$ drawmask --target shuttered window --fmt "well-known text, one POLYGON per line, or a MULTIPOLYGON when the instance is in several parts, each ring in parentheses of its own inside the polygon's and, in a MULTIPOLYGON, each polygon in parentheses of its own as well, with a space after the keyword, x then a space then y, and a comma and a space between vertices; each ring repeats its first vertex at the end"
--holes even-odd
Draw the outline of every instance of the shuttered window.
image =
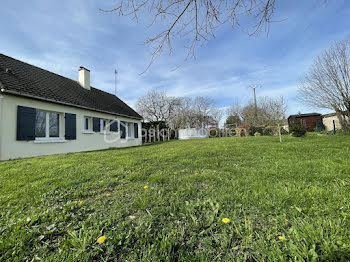
POLYGON ((120 121, 120 132, 121 132, 120 136, 123 140, 124 139, 126 138, 126 122, 124 121, 120 121))
POLYGON ((58 138, 59 136, 59 115, 58 113, 42 111, 43 110, 36 110, 35 131, 35 135, 36 139, 58 138))
POLYGON ((134 123, 134 138, 138 138, 138 123, 134 123))
POLYGON ((118 120, 110 120, 110 131, 113 132, 118 132, 118 120))
POLYGON ((34 108, 26 107, 22 106, 18 106, 17 111, 17 140, 22 140, 27 141, 36 139, 35 138, 35 127, 36 113, 36 109, 34 108))
POLYGON ((76 138, 76 115, 74 114, 66 113, 65 116, 65 138, 68 140, 75 140, 76 138))

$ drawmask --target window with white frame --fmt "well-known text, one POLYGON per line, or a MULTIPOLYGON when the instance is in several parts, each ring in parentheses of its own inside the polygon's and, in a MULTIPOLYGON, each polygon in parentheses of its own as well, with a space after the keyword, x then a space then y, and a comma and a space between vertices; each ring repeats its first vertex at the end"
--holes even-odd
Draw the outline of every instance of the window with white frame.
POLYGON ((60 137, 59 136, 59 113, 42 111, 41 110, 37 110, 36 114, 35 129, 35 137, 39 139, 56 138, 60 137))
POLYGON ((109 120, 104 119, 100 119, 100 132, 108 132, 107 128, 108 129, 107 125, 108 121, 109 120))
POLYGON ((133 129, 134 128, 133 123, 127 123, 127 127, 128 131, 127 129, 128 138, 134 138, 134 134, 133 129))
POLYGON ((84 131, 92 131, 92 118, 90 117, 84 117, 84 131))

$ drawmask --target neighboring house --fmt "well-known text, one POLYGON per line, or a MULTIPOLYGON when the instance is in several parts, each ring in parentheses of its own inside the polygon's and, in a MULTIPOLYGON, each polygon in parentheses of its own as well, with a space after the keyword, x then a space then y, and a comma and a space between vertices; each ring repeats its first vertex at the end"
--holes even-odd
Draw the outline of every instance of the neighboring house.
POLYGON ((306 126, 308 132, 314 132, 318 121, 322 121, 322 115, 318 113, 306 113, 308 114, 303 114, 291 115, 288 117, 288 121, 289 129, 291 125, 297 122, 299 122, 306 126))
POLYGON ((336 114, 337 113, 331 113, 327 114, 324 114, 323 117, 323 123, 325 127, 325 130, 328 131, 333 130, 334 128, 333 124, 333 120, 334 120, 336 129, 341 129, 342 127, 338 118, 336 114))
POLYGON ((87 151, 121 147, 125 147, 141 145, 141 116, 116 96, 90 86, 90 71, 82 67, 79 70, 79 81, 75 81, 4 55, 0 53, 0 160, 73 152, 87 151))

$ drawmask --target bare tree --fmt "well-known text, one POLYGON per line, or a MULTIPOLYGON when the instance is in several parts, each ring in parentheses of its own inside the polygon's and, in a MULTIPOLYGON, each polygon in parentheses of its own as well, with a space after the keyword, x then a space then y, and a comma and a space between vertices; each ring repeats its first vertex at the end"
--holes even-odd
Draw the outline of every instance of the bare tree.
POLYGON ((146 70, 162 52, 165 46, 166 46, 171 54, 172 50, 172 39, 177 36, 188 38, 188 52, 185 60, 194 56, 194 52, 198 44, 204 43, 215 36, 215 32, 219 26, 229 23, 233 28, 240 27, 250 35, 258 34, 263 28, 268 32, 271 19, 275 9, 275 0, 144 0, 140 1, 134 0, 117 0, 111 9, 108 10, 100 9, 105 12, 115 12, 122 16, 130 16, 138 21, 143 12, 148 12, 154 18, 150 25, 159 24, 159 21, 165 22, 165 28, 155 35, 147 39, 146 43, 152 45, 154 49, 151 56, 151 60, 146 70), (244 20, 243 24, 240 20, 244 20))
POLYGON ((315 59, 309 71, 305 76, 300 85, 300 100, 312 106, 334 110, 338 117, 344 131, 350 131, 350 49, 350 40, 337 42, 315 59))
POLYGON ((210 111, 209 115, 212 119, 217 127, 219 126, 220 122, 221 121, 223 117, 223 113, 222 109, 218 108, 212 108, 210 111))
POLYGON ((210 112, 211 110, 214 106, 214 101, 208 97, 204 97, 198 96, 193 101, 192 110, 192 114, 194 114, 196 120, 196 124, 194 126, 200 127, 204 127, 208 126, 210 118, 210 112))
POLYGON ((192 99, 187 97, 179 97, 178 100, 179 101, 176 111, 177 109, 177 115, 173 118, 171 122, 174 129, 179 128, 186 128, 191 126, 191 122, 195 122, 195 121, 190 119, 194 118, 190 116, 194 116, 192 108, 192 99))
POLYGON ((136 103, 136 107, 138 112, 143 116, 145 120, 151 121, 162 121, 169 122, 176 115, 179 102, 178 98, 172 97, 167 96, 165 92, 150 91, 144 96, 138 99, 136 103))
POLYGON ((270 121, 273 126, 277 126, 278 134, 279 134, 280 142, 282 142, 281 130, 281 126, 285 120, 286 118, 285 113, 286 115, 287 105, 282 95, 279 99, 274 99, 272 98, 266 99, 266 108, 268 113, 268 117, 270 121))
POLYGON ((252 125, 252 126, 261 127, 268 125, 269 123, 268 101, 268 97, 260 97, 258 100, 257 106, 254 101, 251 101, 245 106, 241 109, 241 115, 244 123, 252 125))

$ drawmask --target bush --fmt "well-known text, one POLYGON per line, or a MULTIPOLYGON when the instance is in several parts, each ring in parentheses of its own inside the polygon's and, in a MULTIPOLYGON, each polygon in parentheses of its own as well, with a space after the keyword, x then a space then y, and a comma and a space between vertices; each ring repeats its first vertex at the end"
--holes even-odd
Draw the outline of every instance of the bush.
POLYGON ((299 122, 292 124, 290 128, 290 132, 292 136, 297 137, 302 137, 306 135, 307 131, 307 127, 299 122))
POLYGON ((235 128, 233 128, 229 130, 229 136, 236 136, 236 132, 235 128))
POLYGON ((263 132, 263 135, 268 136, 273 136, 275 133, 274 129, 272 128, 274 127, 269 127, 269 126, 265 128, 263 132))
POLYGON ((219 130, 217 129, 210 129, 209 134, 210 137, 217 137, 219 134, 219 130))
POLYGON ((261 133, 259 134, 263 134, 263 133, 264 128, 263 127, 259 127, 251 126, 249 130, 249 135, 254 136, 256 132, 261 133))
POLYGON ((321 132, 325 130, 325 127, 322 121, 323 120, 318 120, 316 125, 315 132, 321 132))
POLYGON ((288 134, 288 132, 285 128, 281 127, 280 130, 281 134, 283 135, 288 134))

